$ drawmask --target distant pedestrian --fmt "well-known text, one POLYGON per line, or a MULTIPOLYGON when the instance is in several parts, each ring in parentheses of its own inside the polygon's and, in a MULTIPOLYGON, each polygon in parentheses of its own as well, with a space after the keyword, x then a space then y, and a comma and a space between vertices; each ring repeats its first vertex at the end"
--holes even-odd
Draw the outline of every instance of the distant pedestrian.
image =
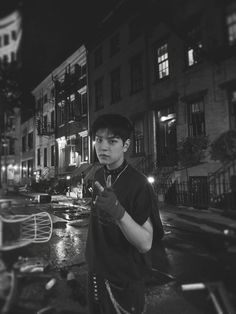
POLYGON ((132 130, 132 125, 128 119, 118 114, 106 114, 97 118, 92 127, 91 132, 95 137, 95 148, 98 159, 103 166, 95 173, 90 221, 86 246, 86 258, 88 266, 88 297, 90 314, 103 314, 132 313, 139 314, 143 313, 145 304, 145 293, 144 278, 147 265, 147 256, 152 246, 154 233, 160 239, 163 235, 163 229, 156 203, 155 195, 151 185, 145 176, 130 165, 126 160, 124 156, 130 146, 132 130))

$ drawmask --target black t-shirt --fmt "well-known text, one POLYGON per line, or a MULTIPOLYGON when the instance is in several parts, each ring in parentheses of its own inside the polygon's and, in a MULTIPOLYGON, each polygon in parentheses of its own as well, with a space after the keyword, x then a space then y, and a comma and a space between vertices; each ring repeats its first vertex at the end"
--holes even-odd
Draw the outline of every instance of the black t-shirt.
MULTIPOLYGON (((131 244, 127 240, 119 228, 109 215, 102 211, 97 209, 96 205, 92 205, 90 219, 86 249, 86 258, 88 265, 89 271, 94 272, 99 275, 110 280, 119 281, 138 281, 142 279, 144 275, 146 263, 144 254, 142 254, 131 244)), ((129 214, 138 224, 143 225, 150 215, 153 210, 152 206, 154 206, 153 196, 150 189, 150 184, 145 176, 139 172, 130 165, 125 169, 122 173, 112 187, 118 199, 121 204, 129 214)), ((104 167, 96 171, 94 181, 99 181, 101 185, 105 186, 105 182, 104 167)), ((94 190, 93 199, 94 200, 98 192, 97 190, 94 190)))

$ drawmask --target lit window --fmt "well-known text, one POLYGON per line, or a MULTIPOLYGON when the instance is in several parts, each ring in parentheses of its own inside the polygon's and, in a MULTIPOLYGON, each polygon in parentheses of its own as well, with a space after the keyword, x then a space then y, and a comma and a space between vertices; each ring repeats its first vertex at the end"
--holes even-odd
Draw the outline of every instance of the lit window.
POLYGON ((72 147, 71 145, 70 158, 70 164, 72 165, 76 164, 76 153, 77 155, 76 151, 76 147, 73 145, 72 147))
POLYGON ((163 45, 159 47, 158 47, 157 51, 157 55, 158 71, 158 78, 161 79, 169 75, 169 68, 168 51, 168 47, 167 43, 163 45))
POLYGON ((188 66, 192 66, 202 61, 202 48, 203 48, 201 36, 201 32, 198 26, 188 31, 187 36, 187 64, 188 66))
POLYGON ((233 45, 236 44, 236 4, 234 3, 232 3, 227 9, 228 12, 227 13, 226 20, 228 32, 228 39, 229 45, 233 45))

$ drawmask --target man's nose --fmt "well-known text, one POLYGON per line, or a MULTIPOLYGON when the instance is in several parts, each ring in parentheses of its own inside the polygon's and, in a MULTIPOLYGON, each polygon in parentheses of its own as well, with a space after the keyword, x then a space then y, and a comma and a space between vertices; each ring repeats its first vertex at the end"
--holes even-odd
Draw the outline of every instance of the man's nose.
POLYGON ((107 141, 102 141, 101 146, 101 150, 108 150, 108 145, 107 141))

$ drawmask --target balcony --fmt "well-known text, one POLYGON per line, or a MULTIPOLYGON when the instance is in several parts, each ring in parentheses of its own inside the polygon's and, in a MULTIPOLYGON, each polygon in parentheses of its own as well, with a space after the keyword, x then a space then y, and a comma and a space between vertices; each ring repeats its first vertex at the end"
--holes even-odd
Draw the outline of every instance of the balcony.
POLYGON ((54 123, 49 122, 45 124, 46 123, 44 123, 39 119, 38 118, 36 122, 37 134, 40 136, 50 136, 54 134, 55 132, 55 130, 54 123))

